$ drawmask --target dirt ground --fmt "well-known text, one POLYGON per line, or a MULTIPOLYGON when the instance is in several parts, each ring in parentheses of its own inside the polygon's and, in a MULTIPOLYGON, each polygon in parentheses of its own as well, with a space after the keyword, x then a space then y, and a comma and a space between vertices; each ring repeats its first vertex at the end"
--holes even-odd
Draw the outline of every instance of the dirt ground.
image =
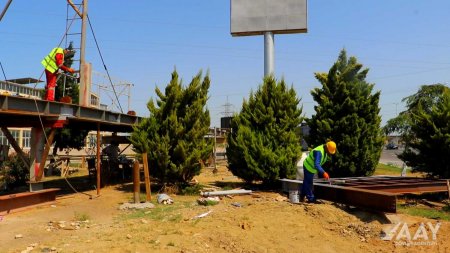
MULTIPOLYGON (((142 210, 118 210, 120 204, 131 201, 133 195, 131 185, 118 185, 102 188, 100 196, 92 199, 83 194, 66 194, 59 197, 55 202, 31 208, 3 216, 0 222, 0 252, 181 252, 324 252, 450 252, 450 223, 442 221, 435 241, 432 238, 430 230, 426 230, 428 237, 427 243, 432 245, 418 245, 413 243, 420 242, 420 238, 414 241, 411 245, 400 245, 399 241, 380 239, 381 231, 391 226, 384 215, 365 212, 357 209, 350 209, 327 202, 320 204, 290 204, 284 194, 278 192, 256 191, 252 194, 222 198, 216 206, 202 206, 197 204, 198 196, 170 195, 175 203, 171 205, 156 204, 156 194, 152 195, 155 208, 142 210), (205 213, 209 214, 202 218, 194 218, 205 213)), ((239 181, 228 172, 224 166, 219 166, 219 173, 213 174, 210 169, 206 169, 196 179, 199 183, 213 187, 239 185, 239 181)), ((438 221, 403 215, 396 215, 397 220, 408 223, 411 238, 415 234, 419 224, 430 222, 434 225, 438 221)), ((96 191, 88 191, 84 193, 95 195, 96 191)))

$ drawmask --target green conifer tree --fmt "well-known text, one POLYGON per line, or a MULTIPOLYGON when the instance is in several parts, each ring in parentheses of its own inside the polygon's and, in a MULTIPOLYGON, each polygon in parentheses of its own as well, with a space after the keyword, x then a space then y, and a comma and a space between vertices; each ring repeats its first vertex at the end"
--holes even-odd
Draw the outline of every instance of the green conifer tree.
POLYGON ((135 151, 142 153, 148 148, 148 158, 149 166, 153 172, 153 175, 160 179, 165 183, 185 183, 190 181, 194 176, 199 174, 201 169, 201 160, 205 160, 211 155, 213 146, 212 141, 205 138, 208 133, 210 122, 210 116, 209 111, 206 107, 208 91, 210 84, 209 73, 203 79, 201 71, 195 76, 187 87, 184 87, 176 71, 174 71, 170 82, 167 86, 164 93, 158 88, 155 89, 158 98, 155 103, 152 98, 147 105, 150 112, 150 116, 141 122, 139 126, 135 129, 131 137, 132 144, 136 144, 135 151), (149 145, 142 143, 145 138, 149 145))
POLYGON ((301 114, 303 109, 299 107, 300 98, 298 99, 295 91, 292 87, 288 89, 283 79, 278 82, 271 76, 265 78, 262 84, 255 93, 251 92, 249 100, 243 102, 241 112, 233 117, 232 122, 232 132, 228 137, 228 146, 226 150, 228 161, 228 166, 232 173, 247 182, 262 181, 266 184, 273 184, 280 178, 291 178, 295 177, 296 169, 296 163, 301 154, 301 146, 299 137, 295 132, 302 120, 301 114))
POLYGON ((430 86, 423 86, 418 93, 422 93, 428 90, 441 90, 440 95, 432 92, 433 96, 411 96, 409 102, 410 108, 407 115, 410 116, 408 132, 408 141, 404 151, 399 156, 407 165, 413 167, 413 171, 426 172, 430 177, 450 178, 450 89, 442 85, 434 85, 430 86))
POLYGON ((383 139, 380 128, 381 121, 379 103, 380 92, 372 93, 374 84, 370 84, 365 81, 369 69, 362 69, 363 65, 357 62, 355 57, 347 58, 346 50, 342 50, 337 61, 331 68, 328 73, 315 73, 316 77, 323 86, 320 88, 316 88, 311 91, 313 98, 317 103, 315 107, 315 114, 307 122, 311 129, 308 138, 308 144, 312 147, 322 144, 331 139, 337 143, 337 153, 333 158, 328 170, 331 177, 346 176, 367 176, 373 173, 379 161, 383 139))

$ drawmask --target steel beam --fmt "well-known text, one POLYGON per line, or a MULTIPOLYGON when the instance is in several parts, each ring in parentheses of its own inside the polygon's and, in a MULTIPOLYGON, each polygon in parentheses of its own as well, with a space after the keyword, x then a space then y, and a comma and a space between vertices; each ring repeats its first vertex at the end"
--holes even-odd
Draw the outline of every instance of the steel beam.
POLYGON ((54 201, 56 197, 56 192, 60 190, 56 188, 47 189, 33 192, 27 192, 8 195, 0 196, 0 214, 10 213, 15 210, 33 205, 35 205, 50 201, 54 201))
POLYGON ((333 185, 319 184, 314 184, 314 192, 315 196, 321 199, 327 200, 339 203, 346 204, 372 210, 372 211, 389 212, 396 213, 396 194, 355 188, 351 187, 346 187, 333 185))
POLYGON ((123 132, 132 132, 132 126, 140 122, 141 118, 134 115, 125 114, 103 110, 98 108, 88 107, 51 101, 38 100, 34 99, 10 96, 0 95, 0 120, 2 126, 9 127, 24 127, 41 126, 41 120, 45 126, 51 127, 53 122, 58 119, 61 115, 65 117, 69 125, 83 129, 90 130, 97 130, 97 123, 100 123, 100 127, 101 131, 123 132))
MULTIPOLYGON (((336 185, 334 184, 344 187, 350 187, 362 189, 373 190, 400 194, 409 193, 439 192, 443 192, 447 191, 446 186, 445 180, 435 180, 422 178, 402 177, 357 177, 353 178, 338 178, 330 180, 331 184, 336 185)), ((322 180, 318 180, 318 183, 326 184, 329 182, 322 180)))
POLYGON ((30 160, 27 156, 22 150, 19 145, 10 132, 7 127, 3 126, 0 127, 0 128, 3 133, 6 137, 9 142, 15 151, 19 156, 26 166, 30 167, 30 160))
MULTIPOLYGON (((336 185, 331 185, 320 180, 318 181, 320 182, 314 181, 314 193, 317 198, 322 199, 367 209, 372 211, 387 212, 396 212, 396 198, 397 194, 383 192, 336 185)), ((303 182, 298 180, 280 179, 283 191, 299 190, 303 182)))

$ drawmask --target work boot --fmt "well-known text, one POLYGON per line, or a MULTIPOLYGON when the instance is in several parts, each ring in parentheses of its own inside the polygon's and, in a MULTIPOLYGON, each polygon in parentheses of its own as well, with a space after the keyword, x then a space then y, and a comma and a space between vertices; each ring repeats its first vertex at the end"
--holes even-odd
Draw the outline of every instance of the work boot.
POLYGON ((305 200, 305 196, 306 195, 300 194, 299 198, 299 202, 304 202, 305 200))

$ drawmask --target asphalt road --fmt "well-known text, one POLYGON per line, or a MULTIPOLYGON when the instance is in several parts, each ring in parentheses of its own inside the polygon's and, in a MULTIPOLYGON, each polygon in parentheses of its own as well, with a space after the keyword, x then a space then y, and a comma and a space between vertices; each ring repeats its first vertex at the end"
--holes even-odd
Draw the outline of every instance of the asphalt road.
POLYGON ((385 164, 390 164, 394 165, 398 167, 402 167, 403 163, 398 157, 397 159, 397 154, 400 154, 403 150, 404 149, 388 150, 387 150, 384 148, 381 154, 381 156, 379 162, 385 164))

